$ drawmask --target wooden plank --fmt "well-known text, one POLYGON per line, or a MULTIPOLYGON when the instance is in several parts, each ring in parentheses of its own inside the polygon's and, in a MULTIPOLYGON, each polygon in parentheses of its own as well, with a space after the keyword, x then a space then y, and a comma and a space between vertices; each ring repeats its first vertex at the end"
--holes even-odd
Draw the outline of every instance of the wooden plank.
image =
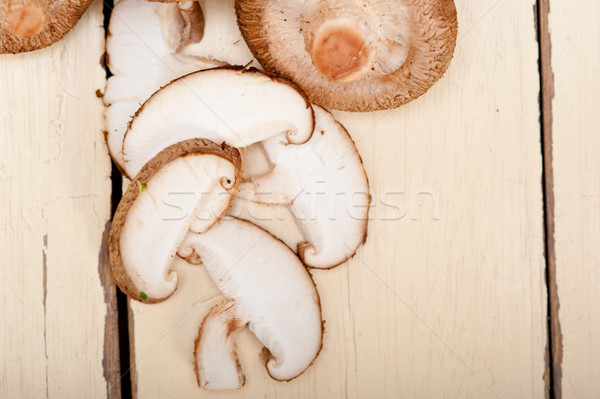
POLYGON ((105 73, 100 62, 104 47, 102 1, 93 4, 76 27, 60 42, 46 49, 16 56, 4 55, 0 57, 0 217, 0 252, 2 256, 0 271, 0 312, 3 324, 0 334, 0 398, 65 398, 120 397, 118 385, 108 383, 117 381, 119 372, 114 288, 110 284, 103 241, 110 216, 110 164, 103 138, 102 102, 95 94, 105 86, 105 73))
POLYGON ((556 295, 553 302, 554 328, 557 341, 554 346, 554 386, 557 398, 591 398, 600 396, 600 381, 597 377, 600 372, 600 315, 596 307, 600 302, 600 208, 597 203, 600 196, 600 156, 598 150, 600 146, 598 108, 600 104, 600 28, 596 22, 600 14, 600 5, 594 1, 570 2, 549 0, 545 5, 549 39, 545 50, 551 65, 544 76, 545 102, 547 109, 547 149, 551 156, 546 159, 553 197, 551 241, 554 257, 550 258, 555 266, 554 280, 556 295))
MULTIPOLYGON (((241 391, 213 393, 198 389, 192 366, 193 342, 203 316, 221 298, 202 267, 193 267, 178 259, 173 266, 180 276, 180 287, 168 301, 155 305, 132 303, 133 337, 137 397, 275 397, 298 398, 314 397, 385 398, 409 397, 544 398, 545 350, 547 343, 541 148, 540 144, 538 50, 532 1, 458 1, 460 38, 455 58, 446 77, 421 99, 394 111, 365 114, 335 113, 357 142, 369 176, 374 200, 367 244, 350 262, 333 270, 313 272, 322 300, 326 329, 323 351, 308 372, 287 384, 272 381, 257 358, 262 345, 246 330, 238 340, 240 358, 248 381, 241 391)), ((269 213, 285 217, 259 221, 292 245, 299 235, 286 212, 253 207, 254 218, 269 213)))

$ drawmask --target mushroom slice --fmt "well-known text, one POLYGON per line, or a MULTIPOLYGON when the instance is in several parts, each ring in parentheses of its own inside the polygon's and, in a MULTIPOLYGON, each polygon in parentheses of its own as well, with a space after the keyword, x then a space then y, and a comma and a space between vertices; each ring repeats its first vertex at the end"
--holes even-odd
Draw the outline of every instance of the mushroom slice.
POLYGON ((42 48, 52 44, 60 39, 73 28, 90 4, 92 0, 56 0, 52 1, 40 0, 1 0, 0 5, 0 53, 18 53, 30 51, 42 48))
POLYGON ((198 385, 207 390, 240 389, 245 381, 236 351, 234 336, 237 331, 246 326, 247 322, 240 319, 237 310, 237 301, 227 301, 214 307, 204 319, 200 328, 195 344, 194 356, 196 373, 198 385))
POLYGON ((224 217, 219 224, 203 234, 188 233, 178 253, 181 257, 189 257, 194 253, 199 256, 216 285, 226 297, 233 301, 231 309, 226 305, 211 312, 200 330, 196 346, 196 368, 200 386, 208 388, 214 387, 237 388, 243 381, 236 362, 235 350, 227 334, 231 328, 235 330, 246 324, 263 344, 267 370, 271 377, 277 380, 290 380, 298 376, 314 361, 322 346, 322 323, 319 297, 310 274, 298 258, 287 246, 267 232, 247 221, 228 217, 224 217))
POLYGON ((144 102, 157 90, 171 81, 188 73, 221 65, 224 63, 203 57, 181 53, 186 46, 199 39, 203 26, 201 9, 197 2, 165 3, 154 3, 143 0, 121 0, 115 6, 109 23, 106 47, 107 51, 107 62, 113 76, 109 77, 103 99, 106 106, 105 116, 107 127, 107 144, 111 155, 116 164, 123 170, 122 149, 124 135, 131 118, 144 102))
POLYGON ((292 144, 304 143, 310 138, 314 125, 313 110, 304 95, 295 85, 252 68, 224 67, 196 72, 175 80, 155 93, 147 100, 134 117, 126 133, 123 143, 124 170, 128 176, 135 176, 144 164, 165 147, 186 139, 201 137, 218 142, 224 142, 235 147, 244 147, 279 134, 285 135, 285 142, 292 144))
POLYGON ((315 130, 311 138, 307 143, 297 146, 287 146, 276 138, 270 139, 262 143, 267 156, 273 167, 269 173, 240 184, 238 197, 267 204, 280 204, 288 206, 295 217, 305 241, 298 244, 298 251, 304 263, 309 267, 325 269, 339 265, 353 255, 358 247, 366 238, 370 198, 368 180, 359 154, 350 136, 341 124, 328 112, 322 108, 314 105, 315 117, 315 130))
POLYGON ((241 33, 253 54, 265 69, 292 80, 305 90, 311 101, 325 107, 351 111, 370 111, 397 107, 422 95, 444 74, 452 58, 457 38, 457 16, 454 0, 292 0, 288 1, 266 0, 236 0, 236 12, 241 33))
POLYGON ((119 204, 112 223, 109 239, 109 249, 112 274, 122 291, 134 299, 151 303, 158 302, 168 298, 176 289, 178 282, 177 274, 168 267, 193 221, 200 231, 206 231, 216 223, 229 208, 239 180, 241 165, 241 158, 238 149, 201 139, 196 139, 178 143, 164 150, 147 163, 131 184, 119 204))

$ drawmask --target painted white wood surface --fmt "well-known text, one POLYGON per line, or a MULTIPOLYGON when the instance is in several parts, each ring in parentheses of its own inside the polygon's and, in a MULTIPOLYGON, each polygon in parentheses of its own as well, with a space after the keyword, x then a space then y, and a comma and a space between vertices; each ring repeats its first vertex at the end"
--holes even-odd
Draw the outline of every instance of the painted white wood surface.
POLYGON ((598 308, 600 301, 600 120, 598 111, 600 106, 600 28, 597 21, 600 16, 600 4, 591 1, 575 2, 550 0, 549 28, 552 47, 552 64, 555 94, 552 104, 553 168, 554 173, 556 277, 559 301, 559 318, 563 342, 562 378, 560 382, 563 399, 600 397, 600 312, 598 308))
MULTIPOLYGON (((285 384, 271 380, 257 357, 262 346, 247 330, 239 337, 240 357, 248 381, 240 391, 212 393, 198 389, 192 366, 193 343, 202 318, 221 297, 203 269, 176 260, 174 267, 180 277, 179 289, 168 301, 157 305, 132 304, 135 387, 139 398, 178 397, 395 398, 399 397, 542 398, 545 391, 546 306, 539 108, 538 50, 532 0, 492 0, 480 1, 458 0, 460 36, 455 58, 446 76, 427 95, 395 111, 366 114, 336 113, 357 142, 371 182, 373 203, 368 242, 350 262, 330 271, 313 271, 321 297, 326 329, 323 352, 302 377, 285 384)), ((292 244, 299 235, 289 217, 282 220, 260 221, 292 244)), ((254 217, 270 212, 284 216, 288 213, 254 208, 254 217)), ((223 7, 229 7, 232 1, 222 1, 223 7)))
POLYGON ((100 63, 104 44, 101 2, 94 2, 77 26, 60 42, 48 48, 28 54, 0 56, 0 315, 2 322, 0 333, 0 398, 107 398, 107 385, 103 368, 106 306, 99 273, 99 259, 102 236, 110 216, 110 164, 103 138, 102 102, 94 93, 105 86, 105 73, 100 63))

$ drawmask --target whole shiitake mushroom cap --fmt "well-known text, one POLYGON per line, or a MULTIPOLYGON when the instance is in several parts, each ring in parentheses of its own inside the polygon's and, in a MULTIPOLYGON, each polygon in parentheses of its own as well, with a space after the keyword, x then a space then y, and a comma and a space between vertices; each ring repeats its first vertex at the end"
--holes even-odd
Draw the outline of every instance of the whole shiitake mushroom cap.
POLYGON ((454 0, 293 0, 287 1, 265 0, 236 0, 236 12, 241 33, 255 57, 265 69, 295 82, 306 92, 311 101, 324 107, 350 111, 372 111, 397 107, 422 95, 445 73, 453 56, 457 35, 457 15, 454 0))
POLYGON ((0 53, 18 53, 30 51, 42 48, 52 44, 60 39, 73 28, 90 4, 92 0, 56 0, 52 1, 36 0, 0 0, 0 53))

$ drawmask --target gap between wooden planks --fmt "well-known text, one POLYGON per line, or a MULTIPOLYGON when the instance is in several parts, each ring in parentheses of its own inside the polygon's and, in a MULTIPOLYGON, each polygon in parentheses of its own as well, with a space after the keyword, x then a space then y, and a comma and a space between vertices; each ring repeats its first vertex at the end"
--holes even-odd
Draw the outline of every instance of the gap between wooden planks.
POLYGON ((555 232, 554 219, 554 189, 552 151, 552 100, 554 96, 554 78, 551 61, 551 45, 548 27, 549 0, 539 0, 537 7, 538 39, 540 48, 540 71, 541 93, 540 99, 542 130, 542 152, 544 164, 544 189, 546 254, 546 279, 548 294, 548 340, 545 378, 547 389, 546 397, 551 398, 561 398, 562 357, 562 336, 560 322, 558 317, 559 299, 557 293, 556 277, 555 246, 554 236, 555 232))
POLYGON ((120 397, 118 386, 114 383, 119 377, 117 350, 118 339, 115 333, 115 289, 111 282, 103 240, 110 216, 110 161, 106 151, 102 134, 103 102, 94 94, 105 86, 105 75, 100 59, 104 51, 104 31, 102 27, 102 2, 96 2, 87 11, 80 22, 64 39, 48 48, 25 54, 0 56, 0 212, 0 252, 3 256, 0 271, 0 312, 3 322, 0 338, 0 398, 49 397, 53 398, 120 397))
POLYGON ((597 115, 600 102, 600 84, 598 78, 600 70, 600 29, 596 21, 600 16, 600 5, 594 1, 566 2, 555 0, 541 0, 540 5, 540 16, 542 60, 544 153, 546 172, 547 223, 552 367, 553 374, 552 385, 554 398, 591 398, 600 396, 600 381, 597 377, 600 372, 600 314, 597 307, 600 302, 600 154, 600 120, 597 115))

